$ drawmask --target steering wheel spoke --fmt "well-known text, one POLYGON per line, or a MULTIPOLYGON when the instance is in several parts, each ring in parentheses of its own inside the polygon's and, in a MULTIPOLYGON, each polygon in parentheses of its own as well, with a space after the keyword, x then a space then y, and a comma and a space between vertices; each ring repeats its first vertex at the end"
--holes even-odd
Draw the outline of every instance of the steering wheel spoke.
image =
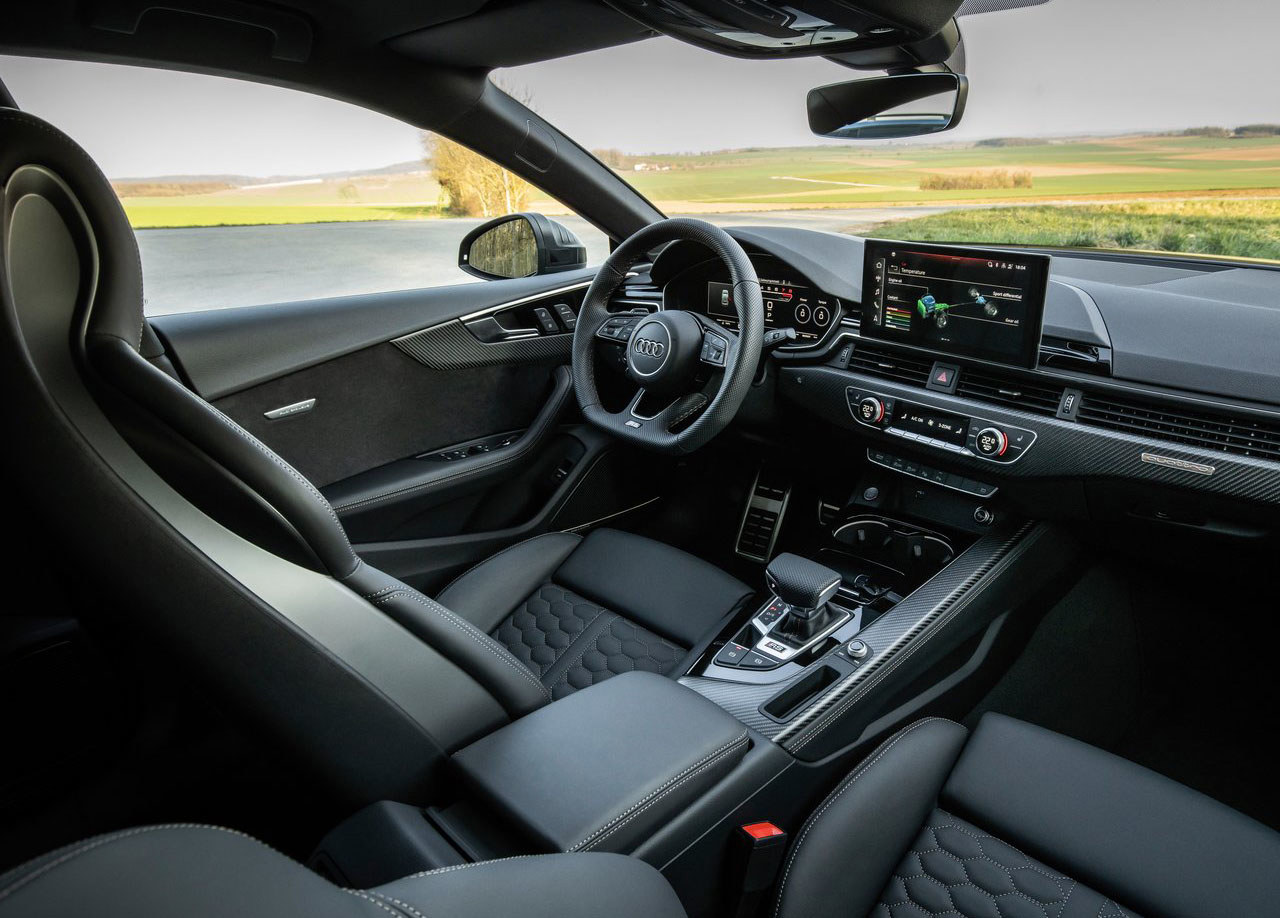
POLYGON ((650 224, 622 243, 607 259, 584 298, 574 336, 573 372, 576 395, 587 420, 624 440, 661 452, 677 454, 690 452, 710 440, 730 422, 748 393, 763 346, 764 311, 759 282, 749 258, 738 242, 722 230, 697 219, 677 218, 650 224), (633 264, 664 243, 683 239, 707 246, 727 265, 733 288, 739 326, 736 333, 696 313, 670 308, 645 316, 612 314, 607 307, 633 264), (638 389, 624 410, 613 412, 602 406, 596 384, 595 343, 598 339, 625 346, 626 374, 638 389))
POLYGON ((738 345, 738 334, 701 315, 694 314, 702 328, 702 341, 699 358, 701 364, 717 369, 724 369, 732 360, 738 345))

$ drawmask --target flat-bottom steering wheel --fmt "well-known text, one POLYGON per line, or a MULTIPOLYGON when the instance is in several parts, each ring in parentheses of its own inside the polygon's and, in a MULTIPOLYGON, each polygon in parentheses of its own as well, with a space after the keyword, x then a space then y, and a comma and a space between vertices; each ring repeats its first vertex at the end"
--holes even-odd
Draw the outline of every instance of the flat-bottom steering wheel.
POLYGON ((762 352, 764 323, 763 299, 756 271, 742 247, 724 231, 699 219, 675 218, 654 223, 636 232, 609 255, 585 296, 573 337, 572 368, 576 397, 587 420, 621 439, 662 453, 684 454, 704 445, 731 422, 749 391, 762 352), (607 306, 634 264, 665 243, 682 240, 700 243, 712 250, 729 268, 732 301, 739 317, 737 334, 696 313, 668 308, 637 321, 626 345, 626 374, 640 389, 623 411, 608 411, 601 403, 596 383, 596 342, 599 331, 612 316, 607 306), (709 367, 721 376, 712 396, 695 384, 700 370, 709 367), (645 403, 661 406, 651 414, 641 408, 645 403))

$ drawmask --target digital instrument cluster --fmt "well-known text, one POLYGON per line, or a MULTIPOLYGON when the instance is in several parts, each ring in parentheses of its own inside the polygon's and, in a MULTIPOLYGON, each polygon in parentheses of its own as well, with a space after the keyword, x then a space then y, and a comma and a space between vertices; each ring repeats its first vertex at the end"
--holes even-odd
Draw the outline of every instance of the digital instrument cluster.
MULTIPOLYGON (((783 280, 769 280, 761 278, 760 283, 764 304, 765 324, 767 328, 794 328, 799 342, 811 344, 821 341, 839 317, 839 302, 835 298, 813 288, 783 280)), ((738 321, 731 283, 707 281, 707 315, 727 328, 737 329, 738 321)))

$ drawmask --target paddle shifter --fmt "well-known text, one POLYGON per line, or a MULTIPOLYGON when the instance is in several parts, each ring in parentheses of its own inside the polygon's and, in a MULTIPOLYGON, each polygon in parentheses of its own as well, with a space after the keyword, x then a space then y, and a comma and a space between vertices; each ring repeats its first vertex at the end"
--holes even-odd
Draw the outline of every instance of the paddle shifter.
POLYGON ((836 595, 841 584, 841 577, 836 571, 811 560, 789 553, 783 553, 774 558, 766 569, 766 582, 774 597, 753 620, 753 625, 763 636, 756 648, 784 661, 797 656, 844 624, 850 617, 850 612, 827 605, 836 595))

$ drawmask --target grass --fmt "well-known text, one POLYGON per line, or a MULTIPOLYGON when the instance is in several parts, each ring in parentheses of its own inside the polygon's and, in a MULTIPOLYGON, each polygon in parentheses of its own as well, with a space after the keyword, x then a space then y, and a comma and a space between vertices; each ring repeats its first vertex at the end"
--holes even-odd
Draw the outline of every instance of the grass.
POLYGON ((1280 261, 1280 200, 1222 200, 1153 202, 1082 206, 1030 206, 958 211, 883 224, 872 229, 869 234, 916 241, 996 243, 1145 250, 1244 257, 1280 261))
POLYGON ((962 201, 1065 199, 1105 195, 1122 196, 1167 192, 1198 193, 1280 188, 1280 139, 1165 136, 1138 136, 999 147, 967 145, 928 147, 901 146, 858 147, 850 145, 789 149, 728 151, 714 154, 652 157, 648 164, 670 167, 670 171, 631 172, 625 178, 654 201, 733 204, 749 210, 752 204, 845 206, 962 201), (1031 172, 1033 187, 960 190, 920 188, 923 175, 951 174, 994 169, 1031 172))
POLYGON ((439 187, 425 170, 420 172, 389 175, 379 174, 333 179, 236 187, 214 187, 213 191, 204 191, 204 185, 166 186, 153 183, 131 183, 133 187, 152 194, 129 194, 130 185, 119 185, 123 203, 132 225, 137 229, 243 225, 267 225, 328 222, 360 222, 390 220, 419 220, 438 216, 439 187), (204 193, 173 194, 185 189, 204 193))
POLYGON ((374 206, 370 205, 251 204, 191 202, 188 196, 155 199, 124 199, 124 208, 132 226, 136 229, 295 224, 339 222, 363 222, 387 220, 417 220, 439 216, 438 208, 433 205, 374 206))
MULTIPOLYGON (((891 224, 881 234, 922 239, 1137 248, 1280 259, 1280 204, 1259 198, 1280 195, 1280 137, 1157 136, 1025 141, 1003 145, 837 145, 643 157, 653 171, 625 171, 622 176, 666 212, 739 211, 807 207, 883 207, 905 204, 1018 203, 1026 206, 955 212, 891 224), (1012 187, 976 187, 995 175, 1020 176, 1012 187), (1070 207, 1029 206, 1037 202, 1070 203, 1070 207)), ((144 182, 123 189, 125 210, 136 228, 430 219, 438 216, 439 186, 423 171, 223 188, 214 185, 160 188, 144 182)), ((534 209, 554 209, 545 198, 532 202, 534 209)))

